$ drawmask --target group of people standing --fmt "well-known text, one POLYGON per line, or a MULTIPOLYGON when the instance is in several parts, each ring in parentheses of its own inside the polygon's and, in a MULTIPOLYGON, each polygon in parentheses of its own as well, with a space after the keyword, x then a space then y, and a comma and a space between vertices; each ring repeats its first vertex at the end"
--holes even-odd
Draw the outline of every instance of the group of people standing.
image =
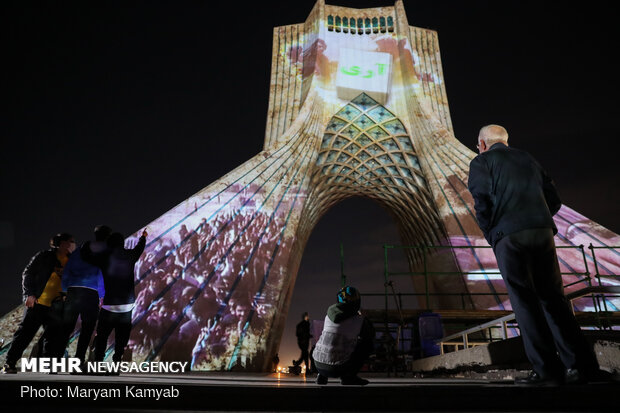
POLYGON ((78 358, 83 365, 86 361, 86 354, 96 327, 94 361, 103 361, 106 354, 108 339, 111 333, 115 332, 113 361, 120 361, 128 342, 132 325, 132 310, 135 305, 134 266, 145 249, 147 231, 143 232, 136 246, 130 250, 124 247, 124 236, 104 224, 94 228, 94 242, 88 241, 78 248, 73 236, 68 233, 59 233, 50 240, 50 248, 39 252, 31 258, 22 275, 22 288, 25 307, 24 315, 13 337, 2 372, 6 374, 17 373, 16 364, 42 325, 44 329, 39 348, 39 355, 43 357, 62 358, 70 341, 79 317, 81 318, 81 328, 74 357, 78 358))

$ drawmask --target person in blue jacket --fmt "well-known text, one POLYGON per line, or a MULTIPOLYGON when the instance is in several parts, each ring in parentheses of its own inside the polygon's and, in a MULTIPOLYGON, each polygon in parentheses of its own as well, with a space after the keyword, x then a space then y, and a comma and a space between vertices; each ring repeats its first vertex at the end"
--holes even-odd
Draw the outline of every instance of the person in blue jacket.
MULTIPOLYGON (((62 290, 66 292, 66 297, 63 314, 64 334, 66 346, 75 328, 79 315, 81 319, 81 329, 75 356, 84 364, 87 350, 98 319, 100 301, 105 295, 103 276, 100 268, 85 261, 82 256, 83 246, 71 254, 65 267, 62 279, 62 290)), ((107 246, 106 241, 112 232, 111 228, 105 225, 98 225, 94 230, 95 241, 90 244, 90 248, 97 252, 105 250, 107 246)))

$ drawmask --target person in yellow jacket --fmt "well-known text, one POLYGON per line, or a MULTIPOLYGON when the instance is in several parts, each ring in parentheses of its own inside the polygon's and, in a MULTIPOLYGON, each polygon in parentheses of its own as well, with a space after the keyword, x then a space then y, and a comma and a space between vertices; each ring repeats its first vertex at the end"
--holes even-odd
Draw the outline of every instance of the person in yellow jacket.
POLYGON ((59 233, 50 240, 50 249, 41 251, 31 258, 22 275, 22 284, 24 303, 26 307, 23 318, 14 335, 3 369, 3 373, 16 373, 16 363, 41 326, 45 329, 43 339, 43 355, 49 357, 60 357, 64 350, 59 347, 62 330, 62 313, 58 307, 62 306, 61 287, 62 270, 68 259, 69 254, 74 250, 76 245, 73 236, 67 233, 59 233))

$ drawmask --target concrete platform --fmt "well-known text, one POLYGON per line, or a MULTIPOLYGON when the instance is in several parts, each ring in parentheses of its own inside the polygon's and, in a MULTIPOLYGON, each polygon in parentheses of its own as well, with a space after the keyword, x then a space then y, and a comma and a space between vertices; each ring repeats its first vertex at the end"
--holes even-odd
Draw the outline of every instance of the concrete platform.
POLYGON ((476 411, 509 411, 598 412, 617 411, 620 385, 615 383, 595 383, 586 385, 551 387, 530 387, 514 385, 512 380, 471 379, 465 378, 458 379, 366 376, 372 383, 367 386, 343 386, 335 379, 326 386, 315 385, 313 377, 282 375, 223 373, 162 375, 78 376, 64 374, 54 375, 25 373, 13 375, 0 375, 0 393, 4 412, 15 412, 43 408, 47 411, 79 412, 112 411, 262 411, 315 412, 336 411, 363 412, 374 411, 447 411, 451 412, 476 411))
MULTIPOLYGON (((437 372, 444 374, 448 372, 484 371, 492 369, 531 369, 531 365, 527 359, 521 336, 495 342, 441 355, 424 358, 413 361, 411 369, 416 372, 432 373, 437 372)), ((604 332, 586 332, 586 336, 590 341, 599 364, 602 368, 610 372, 620 372, 620 331, 611 331, 605 337, 604 332)))

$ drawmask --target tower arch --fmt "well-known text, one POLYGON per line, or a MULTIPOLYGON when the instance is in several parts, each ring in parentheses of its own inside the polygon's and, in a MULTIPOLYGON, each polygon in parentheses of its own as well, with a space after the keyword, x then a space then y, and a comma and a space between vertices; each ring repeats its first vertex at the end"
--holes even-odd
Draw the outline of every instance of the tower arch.
MULTIPOLYGON (((404 242, 410 245, 437 245, 444 236, 439 217, 412 141, 404 125, 396 115, 366 94, 362 93, 345 105, 330 119, 323 134, 317 159, 311 177, 311 189, 308 197, 309 201, 300 224, 300 232, 310 232, 320 217, 332 206, 340 201, 352 196, 368 197, 378 202, 395 218, 404 242)), ((420 251, 414 251, 413 257, 419 258, 420 251)))

